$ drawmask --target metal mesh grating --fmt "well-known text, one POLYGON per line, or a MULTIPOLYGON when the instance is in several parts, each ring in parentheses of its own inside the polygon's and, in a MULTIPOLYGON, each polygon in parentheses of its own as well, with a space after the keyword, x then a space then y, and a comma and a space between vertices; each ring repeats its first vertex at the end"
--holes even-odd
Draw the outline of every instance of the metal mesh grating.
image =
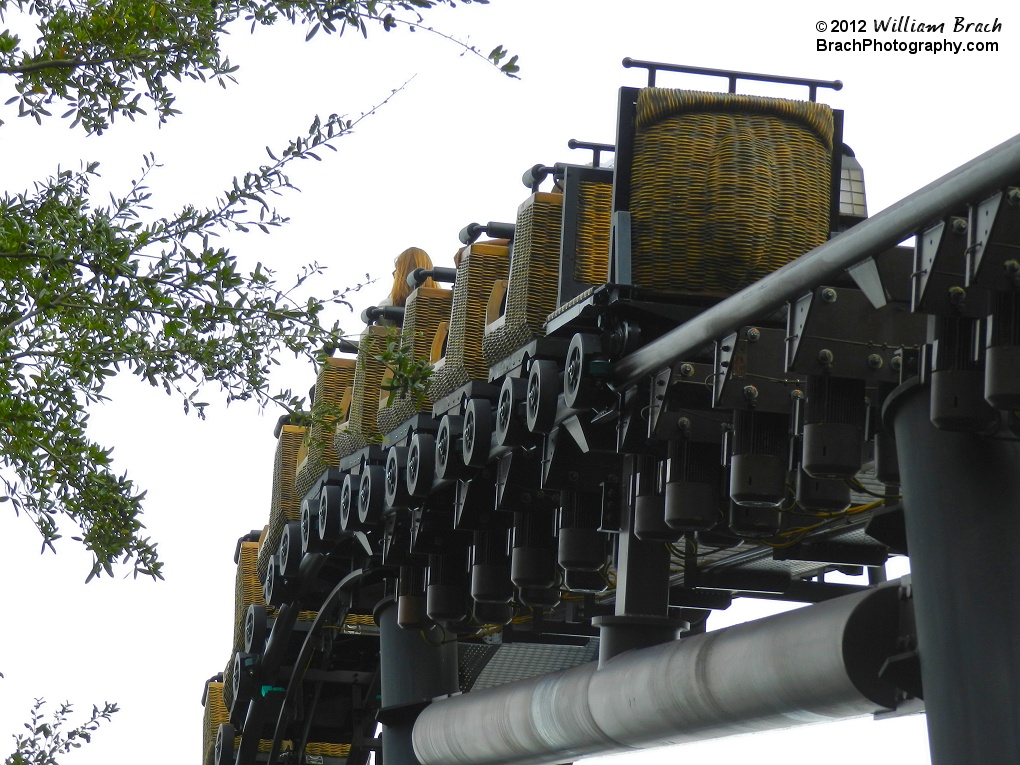
POLYGON ((486 644, 477 644, 459 643, 458 648, 458 665, 459 689, 463 692, 467 692, 473 688, 481 672, 499 649, 500 645, 486 644))
POLYGON ((597 639, 593 639, 583 646, 574 646, 520 643, 505 644, 496 646, 481 646, 462 644, 458 646, 461 658, 461 691, 477 691, 536 676, 559 671, 597 660, 599 643, 597 639))
POLYGON ((586 301, 593 295, 599 285, 595 285, 584 291, 569 301, 558 307, 554 312, 550 314, 547 320, 550 321, 556 317, 577 305, 586 301))

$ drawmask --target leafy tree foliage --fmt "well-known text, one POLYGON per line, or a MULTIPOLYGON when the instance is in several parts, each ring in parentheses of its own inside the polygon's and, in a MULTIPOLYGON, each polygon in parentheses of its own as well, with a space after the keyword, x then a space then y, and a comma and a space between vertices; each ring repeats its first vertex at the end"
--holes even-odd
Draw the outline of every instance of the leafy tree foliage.
POLYGON ((77 171, 60 171, 28 192, 0 197, 0 397, 0 443, 5 469, 0 476, 15 512, 29 514, 41 532, 45 549, 59 537, 57 518, 61 513, 73 520, 81 532, 74 537, 94 554, 91 576, 111 570, 118 556, 134 562, 136 572, 159 577, 160 565, 153 542, 143 536, 139 517, 143 495, 127 477, 112 473, 111 450, 87 438, 88 404, 103 400, 106 380, 123 370, 183 398, 185 411, 193 409, 201 416, 206 405, 198 391, 207 381, 220 385, 228 401, 253 398, 298 406, 288 392, 270 394, 268 374, 279 352, 311 356, 325 343, 335 342, 340 328, 322 326, 319 319, 326 300, 296 301, 291 295, 320 268, 314 263, 284 290, 273 272, 260 264, 248 274, 210 237, 217 229, 279 226, 285 219, 268 205, 265 197, 290 185, 281 168, 351 128, 337 118, 310 140, 298 139, 276 161, 242 178, 209 209, 183 208, 177 215, 145 223, 141 218, 151 194, 144 180, 155 164, 148 157, 139 181, 109 205, 92 207, 89 187, 98 170, 92 163, 77 171))
POLYGON ((5 760, 4 765, 57 765, 57 757, 90 742, 92 735, 102 723, 111 719, 113 714, 119 711, 116 704, 107 703, 101 708, 94 706, 90 717, 87 721, 65 732, 72 706, 68 703, 62 704, 49 721, 45 720, 43 709, 45 702, 41 699, 35 701, 29 721, 23 725, 29 732, 15 736, 15 750, 5 760))
MULTIPOLYGON (((185 207, 174 215, 151 219, 148 175, 157 165, 150 155, 130 188, 106 205, 95 205, 89 189, 98 169, 92 162, 41 180, 30 190, 0 196, 0 477, 3 501, 35 522, 46 550, 60 537, 61 516, 74 522, 75 536, 94 556, 90 578, 111 570, 118 560, 134 566, 134 572, 159 578, 161 562, 139 519, 144 492, 112 468, 110 449, 88 438, 88 404, 104 399, 104 384, 124 370, 183 399, 184 410, 205 410, 199 392, 207 382, 219 386, 227 400, 252 399, 299 408, 302 400, 270 388, 269 372, 281 352, 314 357, 320 348, 338 343, 339 328, 319 322, 325 304, 345 301, 343 292, 318 298, 298 298, 321 267, 313 263, 287 285, 262 264, 246 274, 213 238, 219 230, 269 229, 287 221, 268 201, 291 185, 284 170, 295 159, 315 158, 375 109, 354 120, 336 115, 314 119, 309 130, 277 153, 267 148, 270 162, 238 179, 208 208, 185 207)), ((0 74, 12 77, 16 94, 6 103, 39 123, 58 105, 73 127, 101 134, 118 115, 133 119, 151 109, 161 122, 175 115, 173 84, 185 78, 228 82, 236 68, 219 50, 229 24, 244 18, 254 26, 286 21, 307 27, 307 34, 406 28, 441 33, 424 26, 422 13, 453 0, 274 0, 180 0, 0 0, 0 20, 16 12, 38 30, 38 41, 28 48, 11 28, 0 32, 0 74)), ((461 44, 511 77, 517 70, 516 59, 499 46, 487 55, 461 44)))
POLYGON ((428 384, 433 372, 433 365, 426 359, 414 357, 413 348, 402 344, 400 336, 388 341, 385 350, 373 357, 383 363, 392 374, 388 381, 381 384, 381 389, 389 392, 388 401, 410 399, 419 410, 427 401, 428 384))
MULTIPOLYGON (((342 34, 350 29, 367 36, 370 24, 388 31, 401 27, 443 34, 424 24, 421 13, 439 6, 455 6, 455 0, 249 0, 103 0, 0 0, 0 16, 12 8, 30 16, 40 34, 37 43, 28 49, 12 30, 0 31, 0 73, 15 77, 17 94, 8 103, 17 105, 19 114, 42 120, 56 103, 66 110, 63 115, 90 133, 101 133, 117 115, 133 119, 151 107, 161 122, 176 114, 172 84, 185 78, 216 81, 225 86, 237 68, 220 51, 220 42, 229 24, 243 18, 254 27, 284 21, 308 27, 307 39, 319 32, 342 34)), ((487 57, 507 75, 518 72, 517 59, 498 46, 487 57)), ((483 56, 475 47, 461 43, 468 52, 483 56)), ((460 0, 484 4, 489 0, 460 0)))

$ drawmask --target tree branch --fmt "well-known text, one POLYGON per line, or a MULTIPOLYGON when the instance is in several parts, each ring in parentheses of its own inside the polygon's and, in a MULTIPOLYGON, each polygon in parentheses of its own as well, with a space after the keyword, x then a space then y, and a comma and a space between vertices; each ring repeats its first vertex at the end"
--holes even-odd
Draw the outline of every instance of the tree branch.
POLYGON ((14 75, 19 74, 26 74, 49 69, 76 69, 81 67, 123 62, 135 62, 144 60, 150 57, 134 55, 130 56, 86 59, 79 58, 71 59, 62 59, 42 60, 14 66, 8 66, 0 67, 0 74, 14 75))

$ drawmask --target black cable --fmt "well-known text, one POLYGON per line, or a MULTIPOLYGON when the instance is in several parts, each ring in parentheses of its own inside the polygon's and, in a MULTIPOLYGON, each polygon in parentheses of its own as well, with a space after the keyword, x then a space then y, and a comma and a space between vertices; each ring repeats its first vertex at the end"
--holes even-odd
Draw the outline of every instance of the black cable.
POLYGON ((328 614, 334 609, 341 600, 341 596, 347 595, 347 600, 343 605, 341 623, 350 609, 350 595, 347 590, 365 578, 367 571, 358 569, 342 579, 329 594, 318 612, 306 636, 294 665, 280 710, 269 754, 267 760, 268 765, 276 765, 286 725, 287 712, 295 687, 299 685, 303 666, 307 664, 314 649, 313 640, 329 618, 328 614))

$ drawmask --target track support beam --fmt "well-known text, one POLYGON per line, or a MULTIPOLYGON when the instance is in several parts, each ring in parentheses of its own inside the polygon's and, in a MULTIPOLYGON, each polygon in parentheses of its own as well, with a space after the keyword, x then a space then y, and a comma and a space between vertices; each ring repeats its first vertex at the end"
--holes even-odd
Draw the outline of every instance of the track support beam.
POLYGON ((930 420, 930 388, 908 383, 893 393, 885 408, 885 420, 894 427, 905 511, 918 641, 932 765, 948 765, 966 762, 1020 762, 1020 653, 1016 641, 1020 631, 1020 558, 1015 551, 1020 535, 1020 441, 935 429, 930 420))

